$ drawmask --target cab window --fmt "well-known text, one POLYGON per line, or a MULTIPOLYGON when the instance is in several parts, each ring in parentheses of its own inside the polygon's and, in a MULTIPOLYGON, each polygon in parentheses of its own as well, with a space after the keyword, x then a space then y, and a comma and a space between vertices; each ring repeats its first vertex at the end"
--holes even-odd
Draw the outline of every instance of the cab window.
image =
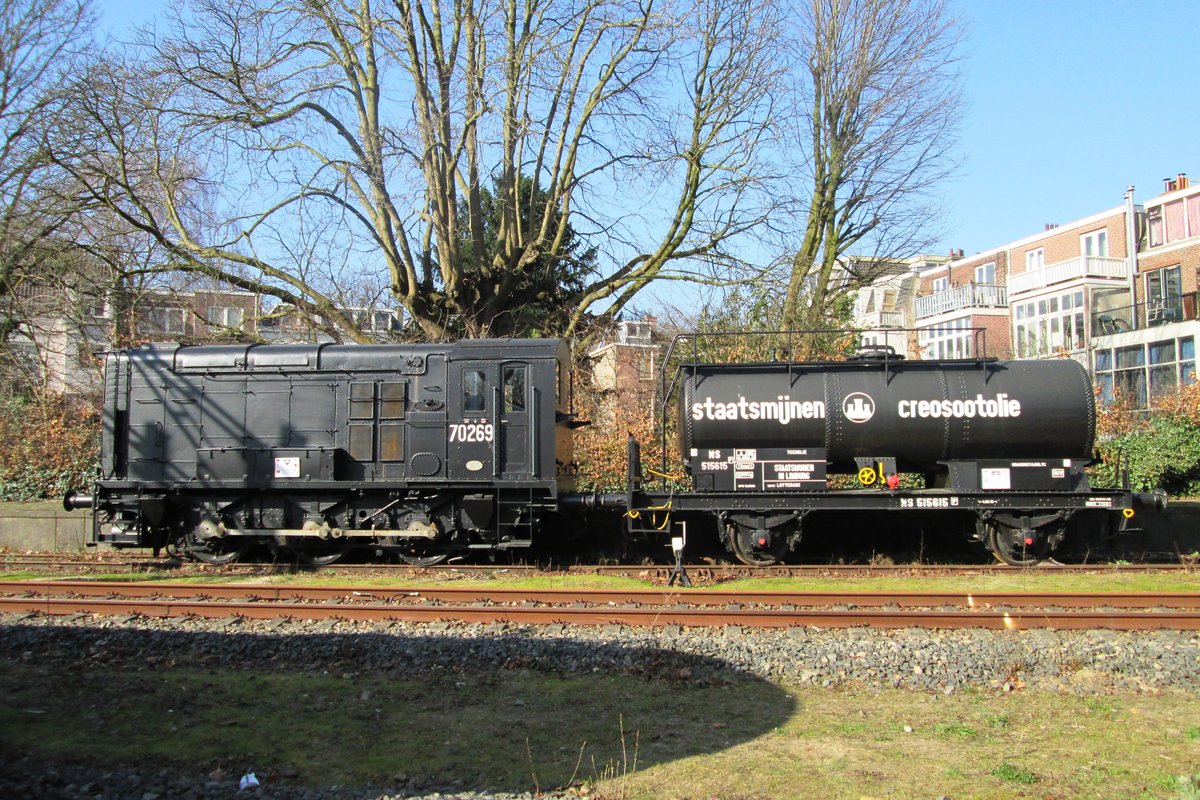
POLYGON ((524 411, 526 406, 526 369, 522 367, 505 367, 503 371, 504 399, 504 412, 524 411))
POLYGON ((463 400, 462 407, 464 413, 484 412, 486 408, 486 378, 483 370, 463 370, 463 400))

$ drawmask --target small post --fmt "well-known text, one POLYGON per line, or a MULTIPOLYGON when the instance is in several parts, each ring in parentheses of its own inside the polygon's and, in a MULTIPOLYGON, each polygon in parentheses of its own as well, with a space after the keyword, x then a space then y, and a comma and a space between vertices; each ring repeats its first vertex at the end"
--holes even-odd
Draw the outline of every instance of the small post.
POLYGON ((677 579, 684 588, 692 588, 691 582, 683 565, 682 558, 686 540, 686 521, 678 523, 682 529, 680 535, 671 538, 671 546, 675 559, 675 564, 669 578, 668 586, 674 585, 677 579))

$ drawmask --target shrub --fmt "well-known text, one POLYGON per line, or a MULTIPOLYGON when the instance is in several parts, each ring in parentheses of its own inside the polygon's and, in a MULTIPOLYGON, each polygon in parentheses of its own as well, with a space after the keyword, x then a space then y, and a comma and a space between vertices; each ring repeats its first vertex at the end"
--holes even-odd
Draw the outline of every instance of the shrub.
POLYGON ((1129 469, 1132 488, 1138 492, 1161 488, 1173 494, 1193 495, 1200 494, 1200 385, 1192 384, 1161 400, 1148 412, 1131 412, 1121 403, 1100 410, 1097 426, 1101 463, 1092 469, 1093 482, 1099 486, 1117 486, 1121 480, 1120 469, 1129 469))
POLYGON ((28 501, 62 496, 68 490, 87 487, 95 478, 99 459, 100 420, 95 406, 52 396, 44 399, 10 398, 0 401, 0 435, 6 444, 0 451, 0 501, 28 501))

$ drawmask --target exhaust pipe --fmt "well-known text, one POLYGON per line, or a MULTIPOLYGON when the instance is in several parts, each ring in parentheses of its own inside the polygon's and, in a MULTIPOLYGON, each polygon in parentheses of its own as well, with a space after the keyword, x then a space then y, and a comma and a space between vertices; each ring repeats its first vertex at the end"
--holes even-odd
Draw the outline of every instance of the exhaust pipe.
POLYGON ((85 509, 89 509, 94 507, 94 496, 87 494, 81 494, 74 491, 68 491, 64 497, 63 502, 63 506, 66 511, 71 511, 85 509))

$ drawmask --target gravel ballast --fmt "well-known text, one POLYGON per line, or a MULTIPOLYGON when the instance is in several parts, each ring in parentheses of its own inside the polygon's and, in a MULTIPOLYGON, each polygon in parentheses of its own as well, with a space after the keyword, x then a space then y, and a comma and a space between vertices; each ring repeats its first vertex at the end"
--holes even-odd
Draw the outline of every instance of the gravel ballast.
MULTIPOLYGON (((353 669, 357 673, 410 673, 421 670, 454 671, 466 664, 485 669, 525 668, 567 674, 612 673, 720 684, 743 676, 799 687, 829 687, 847 684, 949 694, 966 689, 1002 692, 1029 689, 1088 694, 1200 689, 1200 632, 1174 632, 922 630, 709 629, 438 624, 123 618, 25 616, 0 617, 0 659, 37 664, 86 662, 90 668, 162 669, 166 666, 317 671, 353 669)), ((363 790, 265 785, 247 792, 236 791, 237 776, 194 776, 116 769, 102 774, 69 765, 46 766, 10 760, 0 767, 0 795, 151 800, 174 798, 258 797, 309 800, 410 797, 515 800, 533 795, 494 793, 430 793, 428 786, 363 790)))

